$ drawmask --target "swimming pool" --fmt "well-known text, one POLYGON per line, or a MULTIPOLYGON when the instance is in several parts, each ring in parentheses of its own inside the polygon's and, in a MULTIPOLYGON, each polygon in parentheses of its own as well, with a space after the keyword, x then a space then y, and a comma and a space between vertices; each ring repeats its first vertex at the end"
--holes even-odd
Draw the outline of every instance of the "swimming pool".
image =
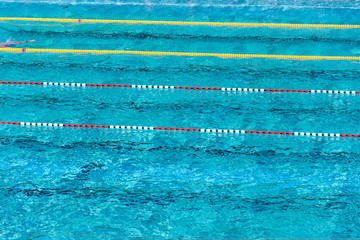
MULTIPOLYGON (((290 132, 359 134, 359 60, 307 60, 274 58, 231 58, 200 56, 173 56, 138 54, 80 54, 56 52, 8 52, 0 51, 1 121, 31 123, 22 125, 1 124, 0 179, 1 206, 0 211, 1 237, 5 239, 105 239, 124 238, 183 239, 282 238, 357 238, 360 234, 359 208, 360 197, 359 162, 360 150, 358 137, 320 136, 299 136, 226 132, 222 130, 246 130, 290 132), (342 91, 357 91, 353 93, 282 92, 262 91, 258 89, 298 89, 342 91), (48 123, 111 126, 115 128, 49 126, 48 123), (138 126, 182 128, 178 130, 138 129, 138 126), (194 129, 215 129, 215 132, 188 131, 194 129), (125 87, 98 86, 98 84, 129 85, 125 87), (186 86, 192 89, 167 88, 163 86, 186 86), (11 81, 43 83, 39 84, 15 84, 11 81), (207 86, 221 90, 204 90, 207 86), (134 125, 136 129, 120 128, 134 125), (79 86, 70 83, 86 83, 79 86)), ((194 25, 71 23, 24 21, 2 21, 0 25, 1 39, 25 40, 36 39, 34 43, 20 46, 27 49, 70 49, 144 51, 320 56, 360 56, 359 29, 203 26, 194 25)), ((281 1, 229 1, 109 1, 101 3, 94 1, 9 1, 0 2, 0 17, 28 17, 41 18, 158 20, 179 21, 340 24, 358 24, 359 6, 351 1, 298 1, 293 6, 281 1)))

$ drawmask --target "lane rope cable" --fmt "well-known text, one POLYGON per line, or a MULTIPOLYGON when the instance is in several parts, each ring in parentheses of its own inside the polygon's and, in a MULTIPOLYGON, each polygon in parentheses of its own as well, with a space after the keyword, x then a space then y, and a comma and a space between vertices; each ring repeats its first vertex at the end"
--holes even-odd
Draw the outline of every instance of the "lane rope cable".
POLYGON ((36 18, 14 17, 0 17, 0 21, 24 21, 47 22, 65 22, 70 23, 74 22, 81 23, 109 23, 132 24, 146 24, 169 25, 194 25, 217 26, 227 26, 250 27, 277 27, 300 28, 339 28, 343 29, 350 28, 360 28, 360 25, 338 24, 300 24, 278 23, 250 23, 228 22, 201 22, 179 21, 163 21, 141 20, 115 20, 93 19, 73 19, 51 18, 36 18))
POLYGON ((86 83, 82 83, 44 82, 17 81, 0 81, 0 84, 13 85, 32 85, 55 86, 60 86, 83 87, 104 87, 127 88, 152 89, 175 89, 194 90, 217 91, 240 92, 277 92, 282 93, 286 92, 297 93, 321 93, 336 94, 359 95, 360 91, 355 91, 333 90, 315 90, 293 89, 281 89, 247 88, 240 88, 218 87, 205 87, 183 86, 159 85, 141 85, 119 84, 104 84, 86 83))
POLYGON ((52 123, 47 123, 25 122, 16 122, 0 121, 0 124, 7 125, 33 126, 59 127, 76 128, 100 128, 121 129, 144 130, 157 130, 170 131, 193 132, 220 133, 243 134, 253 134, 276 135, 280 135, 303 136, 313 136, 336 137, 353 137, 357 138, 360 136, 359 134, 329 133, 322 133, 300 132, 295 132, 273 131, 264 131, 244 130, 224 129, 190 128, 167 127, 141 126, 134 126, 112 125, 105 125, 83 124, 74 124, 52 123))
POLYGON ((0 51, 5 52, 29 52, 62 53, 76 53, 83 54, 87 53, 98 54, 125 54, 146 55, 169 56, 182 56, 205 57, 209 57, 232 58, 260 58, 283 59, 310 60, 360 60, 360 56, 313 56, 291 55, 278 55, 256 54, 242 54, 220 53, 205 53, 183 52, 174 52, 152 51, 136 51, 114 50, 89 50, 67 49, 45 49, 23 48, 0 48, 0 51))

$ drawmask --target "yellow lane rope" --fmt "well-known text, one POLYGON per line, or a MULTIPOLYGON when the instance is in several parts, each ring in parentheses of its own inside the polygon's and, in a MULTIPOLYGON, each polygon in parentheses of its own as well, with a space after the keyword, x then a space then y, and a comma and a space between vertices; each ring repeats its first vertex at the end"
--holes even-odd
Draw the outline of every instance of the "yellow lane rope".
POLYGON ((137 20, 113 20, 91 19, 69 19, 47 18, 34 18, 12 17, 0 17, 0 21, 27 21, 50 22, 71 22, 94 23, 114 23, 137 24, 151 24, 174 25, 196 25, 219 26, 232 26, 255 27, 279 27, 302 28, 360 28, 360 25, 351 25, 329 24, 299 24, 277 23, 253 23, 219 22, 196 22, 174 21, 159 21, 137 20))
POLYGON ((277 55, 255 54, 239 54, 217 53, 203 53, 181 52, 167 52, 145 51, 135 51, 113 50, 87 50, 65 49, 43 49, 21 48, 0 48, 0 52, 35 52, 58 53, 78 53, 107 54, 127 54, 148 55, 171 56, 183 56, 206 57, 235 58, 265 58, 286 59, 309 60, 360 60, 360 57, 356 56, 312 56, 290 55, 277 55))

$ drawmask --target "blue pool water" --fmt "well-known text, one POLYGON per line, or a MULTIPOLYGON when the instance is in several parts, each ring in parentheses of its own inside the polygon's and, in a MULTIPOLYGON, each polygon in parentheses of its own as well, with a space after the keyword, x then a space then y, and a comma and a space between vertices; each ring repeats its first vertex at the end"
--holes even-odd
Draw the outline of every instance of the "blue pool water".
MULTIPOLYGON (((360 147, 358 138, 307 137, 218 133, 172 132, 143 130, 55 128, 0 125, 0 235, 2 239, 132 239, 137 238, 166 239, 299 238, 360 238, 360 147)), ((30 86, 0 85, 0 121, 47 122, 236 129, 347 133, 360 133, 360 96, 331 94, 270 93, 118 88, 82 88, 51 86, 30 86)), ((72 82, 127 84, 300 89, 360 90, 360 61, 317 61, 269 59, 232 59, 209 57, 196 57, 30 53, 12 53, 0 52, 0 81, 72 82)), ((360 56, 360 29, 308 29, 144 25, 23 22, 5 22, 0 23, 0 39, 26 40, 37 39, 34 43, 21 45, 33 48, 135 50, 263 54, 360 56)), ((0 17, 35 17, 198 21, 358 24, 360 4, 354 1, 296 1, 290 4, 286 1, 203 1, 170 1, 108 1, 42 0, 20 1, 5 0, 0 2, 0 17)))

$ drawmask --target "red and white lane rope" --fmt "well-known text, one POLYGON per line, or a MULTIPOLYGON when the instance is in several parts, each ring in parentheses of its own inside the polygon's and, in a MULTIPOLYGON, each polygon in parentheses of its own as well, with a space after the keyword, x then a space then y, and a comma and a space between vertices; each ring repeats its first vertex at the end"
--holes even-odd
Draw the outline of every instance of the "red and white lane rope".
POLYGON ((219 91, 242 92, 284 92, 307 93, 319 93, 342 94, 347 94, 356 95, 360 94, 360 91, 355 91, 333 90, 320 90, 298 89, 275 89, 253 88, 240 88, 218 87, 206 87, 184 86, 157 85, 137 85, 115 84, 104 84, 82 83, 74 83, 52 82, 40 82, 18 81, 0 81, 0 84, 28 85, 58 86, 86 87, 111 87, 130 88, 153 89, 177 89, 200 90, 212 90, 219 91))
POLYGON ((52 127, 57 127, 64 128, 62 127, 71 128, 100 128, 121 129, 144 130, 157 130, 170 131, 193 132, 220 133, 245 134, 258 134, 281 135, 304 136, 309 136, 342 137, 354 137, 356 138, 360 136, 360 134, 328 133, 322 133, 300 132, 295 132, 273 131, 263 131, 245 130, 223 129, 196 128, 189 128, 167 127, 141 126, 135 126, 113 125, 105 125, 83 124, 74 124, 52 123, 47 123, 25 122, 14 122, 0 121, 0 124, 11 125, 30 126, 37 127, 41 126, 52 127))

